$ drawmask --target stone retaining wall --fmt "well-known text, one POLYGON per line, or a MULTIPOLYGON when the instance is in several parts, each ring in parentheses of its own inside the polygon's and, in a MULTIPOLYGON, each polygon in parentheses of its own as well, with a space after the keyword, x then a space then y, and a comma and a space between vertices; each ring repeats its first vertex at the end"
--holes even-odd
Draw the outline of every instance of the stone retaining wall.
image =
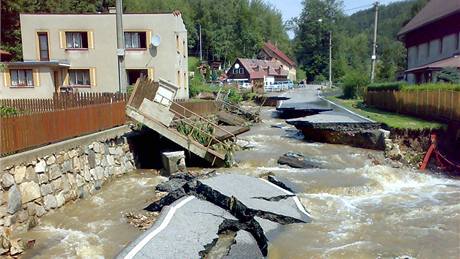
POLYGON ((67 202, 91 195, 102 186, 105 182, 114 177, 126 173, 135 169, 132 155, 125 137, 116 136, 109 139, 85 144, 43 156, 31 161, 4 168, 0 178, 1 182, 0 217, 0 230, 16 233, 30 228, 36 225, 39 218, 49 212, 62 206, 67 202))

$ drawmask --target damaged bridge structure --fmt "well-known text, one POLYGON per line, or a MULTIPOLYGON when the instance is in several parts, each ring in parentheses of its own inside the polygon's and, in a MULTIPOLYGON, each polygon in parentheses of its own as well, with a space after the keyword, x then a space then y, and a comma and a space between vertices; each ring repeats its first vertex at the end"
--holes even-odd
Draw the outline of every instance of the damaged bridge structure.
POLYGON ((175 101, 174 98, 178 89, 175 85, 167 81, 160 79, 158 83, 144 78, 138 80, 128 101, 126 108, 126 114, 134 121, 151 129, 182 148, 207 161, 212 166, 223 166, 229 163, 231 159, 228 152, 232 147, 232 143, 236 143, 236 135, 237 135, 249 130, 249 127, 228 126, 220 125, 215 122, 203 117, 175 101))
POLYGON ((157 186, 157 190, 169 192, 166 196, 145 208, 150 211, 162 211, 155 225, 131 243, 119 254, 118 258, 262 258, 268 255, 268 244, 280 229, 282 225, 291 224, 304 224, 311 221, 310 215, 304 208, 295 194, 285 188, 273 177, 265 179, 233 174, 208 175, 201 178, 195 178, 185 173, 181 173, 171 177, 169 181, 157 186))

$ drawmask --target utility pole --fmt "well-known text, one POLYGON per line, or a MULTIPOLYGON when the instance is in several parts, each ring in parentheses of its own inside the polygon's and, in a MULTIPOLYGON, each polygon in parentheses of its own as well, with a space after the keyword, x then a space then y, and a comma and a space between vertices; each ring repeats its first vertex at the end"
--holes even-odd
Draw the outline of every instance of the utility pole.
POLYGON ((329 87, 332 87, 332 31, 329 31, 329 87))
POLYGON ((119 92, 121 92, 125 93, 127 89, 127 83, 125 67, 124 62, 125 49, 123 25, 122 22, 123 7, 122 0, 116 0, 116 22, 117 44, 117 51, 118 65, 119 87, 119 92))
POLYGON ((201 24, 199 24, 199 47, 200 63, 202 60, 202 37, 201 28, 201 24))
POLYGON ((371 83, 374 82, 375 76, 375 68, 377 56, 376 58, 377 39, 377 35, 378 19, 378 8, 379 2, 375 2, 374 6, 375 8, 375 13, 374 28, 373 47, 373 51, 371 59, 372 59, 371 76, 371 83))

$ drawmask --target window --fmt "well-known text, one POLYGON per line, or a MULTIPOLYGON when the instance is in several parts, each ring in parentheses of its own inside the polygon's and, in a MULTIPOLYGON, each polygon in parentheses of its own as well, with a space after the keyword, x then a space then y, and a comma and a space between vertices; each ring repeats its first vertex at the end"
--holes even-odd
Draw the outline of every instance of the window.
POLYGON ((124 32, 125 44, 125 48, 128 49, 143 49, 147 48, 146 39, 146 32, 124 32))
POLYGON ((179 44, 180 46, 179 35, 176 35, 176 48, 178 52, 180 48, 179 44))
POLYGON ((88 47, 88 33, 86 32, 65 32, 66 38, 66 48, 69 49, 87 49, 88 47))
POLYGON ((431 55, 430 50, 431 52, 431 42, 430 40, 427 44, 427 57, 429 58, 431 55))
POLYGON ((146 69, 126 69, 128 82, 129 85, 134 85, 136 82, 138 78, 147 78, 148 76, 148 70, 146 69))
POLYGON ((39 58, 40 61, 49 61, 49 57, 48 40, 48 36, 47 32, 38 32, 37 35, 38 36, 39 58))
POLYGON ((69 71, 69 85, 72 86, 90 86, 90 74, 89 69, 72 69, 70 70, 69 71))
POLYGON ((177 83, 180 88, 181 82, 181 77, 180 79, 181 76, 180 71, 177 71, 177 77, 178 83, 177 83))
POLYGON ((30 87, 34 86, 33 76, 32 69, 11 69, 10 71, 11 85, 13 87, 30 87))
POLYGON ((233 74, 239 74, 239 69, 235 68, 233 70, 233 74))
POLYGON ((239 74, 243 74, 244 73, 243 68, 239 68, 239 74))

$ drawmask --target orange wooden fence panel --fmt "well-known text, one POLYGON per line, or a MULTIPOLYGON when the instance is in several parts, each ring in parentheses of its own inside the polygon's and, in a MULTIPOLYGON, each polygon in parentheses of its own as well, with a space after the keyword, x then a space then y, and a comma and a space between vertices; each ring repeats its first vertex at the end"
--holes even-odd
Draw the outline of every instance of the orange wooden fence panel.
POLYGON ((436 120, 446 122, 453 120, 460 121, 460 92, 448 90, 415 90, 413 91, 368 91, 365 97, 365 101, 368 106, 375 107, 383 110, 405 114, 432 120, 436 120))
POLYGON ((103 100, 99 100, 101 103, 81 105, 70 101, 57 107, 70 107, 72 108, 58 109, 47 111, 51 107, 45 105, 36 109, 32 108, 33 102, 29 103, 25 102, 17 102, 15 107, 21 107, 42 112, 30 113, 26 113, 13 116, 0 118, 1 131, 0 154, 3 155, 33 147, 44 145, 99 131, 125 124, 125 103, 124 99, 117 100, 119 101, 103 103, 103 100))

